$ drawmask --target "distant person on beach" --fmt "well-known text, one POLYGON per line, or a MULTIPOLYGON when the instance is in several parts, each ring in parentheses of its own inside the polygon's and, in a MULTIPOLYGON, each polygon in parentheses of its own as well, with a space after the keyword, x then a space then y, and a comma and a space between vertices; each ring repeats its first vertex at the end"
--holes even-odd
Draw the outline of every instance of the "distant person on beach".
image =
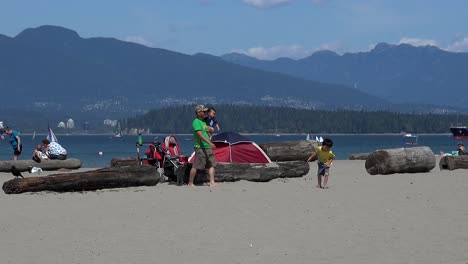
POLYGON ((55 142, 51 142, 47 139, 44 139, 42 142, 44 147, 44 151, 47 155, 49 159, 67 160, 67 152, 59 143, 55 142))
POLYGON ((19 132, 8 127, 7 127, 5 131, 5 132, 9 137, 10 144, 12 145, 13 151, 13 160, 17 160, 22 151, 21 137, 19 136, 19 132))
POLYGON ((457 149, 458 151, 458 155, 468 155, 468 151, 466 151, 463 143, 461 142, 459 142, 458 145, 457 149))
POLYGON ((42 145, 40 144, 38 144, 35 149, 32 155, 32 159, 37 162, 39 163, 40 162, 44 159, 48 159, 48 157, 46 153, 42 151, 42 145))
POLYGON ((205 113, 208 109, 202 105, 197 105, 195 108, 196 117, 192 123, 192 128, 194 137, 195 159, 194 163, 190 172, 188 186, 194 186, 194 179, 198 170, 208 169, 210 180, 209 187, 214 187, 218 185, 214 180, 215 174, 215 168, 216 164, 214 156, 213 150, 216 146, 210 141, 208 133, 213 132, 213 128, 209 126, 205 123, 205 113))
POLYGON ((450 156, 455 155, 468 155, 468 151, 466 151, 463 143, 461 142, 459 142, 457 146, 457 150, 456 151, 452 151, 452 153, 445 153, 441 151, 440 150, 440 155, 442 156, 446 156, 446 155, 450 156))
POLYGON ((332 164, 333 160, 335 156, 331 150, 332 145, 333 147, 333 142, 331 139, 325 138, 322 143, 322 146, 318 147, 311 155, 307 160, 307 162, 318 160, 318 174, 317 172, 318 183, 317 187, 324 189, 328 188, 327 186, 329 174, 329 170, 332 164), (323 182, 321 181, 323 177, 323 182))
POLYGON ((209 127, 213 128, 213 132, 209 132, 209 136, 211 140, 211 138, 215 128, 218 130, 216 131, 220 131, 220 128, 217 120, 216 119, 216 111, 213 107, 209 107, 207 111, 207 115, 205 118, 205 122, 209 127))

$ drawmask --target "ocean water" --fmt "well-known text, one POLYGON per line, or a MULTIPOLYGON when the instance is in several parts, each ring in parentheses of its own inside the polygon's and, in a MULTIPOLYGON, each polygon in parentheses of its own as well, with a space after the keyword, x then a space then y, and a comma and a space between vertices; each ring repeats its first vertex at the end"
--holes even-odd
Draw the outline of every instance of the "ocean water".
MULTIPOLYGON (((107 135, 58 135, 59 143, 67 149, 70 158, 77 158, 81 160, 83 167, 109 167, 112 157, 136 157, 137 153, 136 146, 137 136, 131 136, 127 135, 120 138, 112 138, 107 135), (98 154, 102 151, 102 155, 98 154)), ((419 135, 418 141, 418 145, 406 145, 404 138, 400 135, 317 135, 319 136, 331 138, 334 142, 332 149, 336 156, 336 159, 348 159, 351 154, 372 152, 378 149, 419 146, 427 146, 431 148, 433 152, 437 154, 441 151, 448 152, 456 149, 457 144, 460 140, 453 139, 451 135, 419 135)), ((304 135, 247 135, 247 137, 258 143, 263 143, 283 141, 292 141, 303 140, 307 137, 304 135)), ((23 152, 19 159, 30 159, 33 151, 36 144, 39 144, 44 135, 38 135, 33 140, 31 135, 22 135, 23 152)), ((193 150, 193 144, 192 135, 176 135, 184 155, 190 155, 193 150)), ((12 149, 7 139, 0 141, 0 160, 8 160, 12 159, 13 153, 12 149)), ((142 139, 146 142, 152 142, 156 136, 158 141, 164 140, 165 135, 144 135, 142 139)), ((147 146, 143 146, 141 153, 146 151, 147 146)), ((468 139, 463 142, 468 144, 468 139)), ((314 139, 316 135, 310 135, 314 139)))

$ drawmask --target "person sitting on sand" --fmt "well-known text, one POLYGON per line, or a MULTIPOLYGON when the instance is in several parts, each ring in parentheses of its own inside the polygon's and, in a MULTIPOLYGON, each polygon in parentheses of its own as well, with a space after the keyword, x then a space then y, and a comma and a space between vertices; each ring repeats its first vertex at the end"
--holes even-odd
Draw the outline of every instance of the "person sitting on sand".
POLYGON ((46 153, 42 151, 42 145, 40 144, 39 143, 33 153, 32 158, 35 161, 39 163, 40 162, 44 159, 48 159, 48 157, 46 153))
POLYGON ((66 160, 67 156, 67 152, 59 143, 55 142, 51 142, 47 139, 45 139, 42 141, 44 148, 44 152, 47 153, 48 158, 51 159, 66 160))
POLYGON ((328 188, 327 186, 329 174, 329 168, 331 167, 333 160, 335 156, 331 150, 332 145, 333 147, 333 140, 326 138, 323 141, 322 146, 318 147, 311 155, 307 160, 307 162, 318 160, 318 171, 317 175, 318 183, 317 187, 324 189, 328 188), (323 178, 323 185, 322 182, 322 176, 323 178))

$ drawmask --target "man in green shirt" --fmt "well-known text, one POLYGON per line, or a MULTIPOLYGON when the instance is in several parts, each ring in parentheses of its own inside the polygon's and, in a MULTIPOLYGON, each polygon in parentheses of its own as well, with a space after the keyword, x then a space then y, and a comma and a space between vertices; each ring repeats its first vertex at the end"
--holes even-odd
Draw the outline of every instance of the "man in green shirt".
POLYGON ((187 184, 190 186, 194 186, 193 182, 198 169, 201 170, 208 169, 210 180, 210 187, 214 187, 218 185, 214 180, 216 163, 215 160, 213 150, 216 146, 210 141, 209 137, 208 132, 213 133, 213 128, 207 125, 204 120, 205 118, 205 112, 209 109, 202 105, 197 105, 195 108, 196 117, 192 123, 192 128, 194 136, 195 160, 191 170, 190 171, 189 183, 187 184))

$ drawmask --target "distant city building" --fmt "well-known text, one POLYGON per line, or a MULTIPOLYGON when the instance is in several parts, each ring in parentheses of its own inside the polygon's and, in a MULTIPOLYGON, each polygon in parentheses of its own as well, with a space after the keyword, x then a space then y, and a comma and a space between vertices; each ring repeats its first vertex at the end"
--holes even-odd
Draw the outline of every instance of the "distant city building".
POLYGON ((66 126, 64 122, 62 120, 60 123, 59 121, 58 127, 61 128, 65 128, 66 126))
POLYGON ((75 127, 74 120, 70 118, 70 120, 69 118, 66 124, 66 127, 69 128, 74 128, 75 127))
POLYGON ((118 121, 119 120, 115 120, 105 119, 104 121, 104 125, 115 126, 117 125, 118 121))

